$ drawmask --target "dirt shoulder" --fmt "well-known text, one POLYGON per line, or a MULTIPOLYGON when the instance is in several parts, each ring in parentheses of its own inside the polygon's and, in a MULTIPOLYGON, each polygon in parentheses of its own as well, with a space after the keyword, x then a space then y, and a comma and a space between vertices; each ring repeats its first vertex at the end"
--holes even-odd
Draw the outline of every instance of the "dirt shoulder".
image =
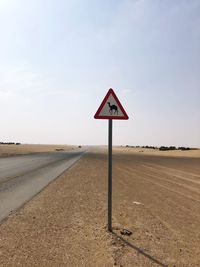
POLYGON ((90 152, 71 168, 50 185, 0 226, 0 266, 91 266, 128 266, 145 267, 149 266, 190 267, 200 267, 200 250, 199 246, 200 240, 200 168, 199 159, 187 158, 184 164, 180 158, 170 158, 143 156, 127 153, 115 152, 113 158, 113 225, 114 233, 110 234, 106 232, 107 212, 107 156, 105 151, 90 152), (133 233, 129 236, 123 236, 120 231, 125 228, 133 233))
POLYGON ((75 148, 75 146, 67 145, 38 145, 26 144, 22 144, 20 145, 0 145, 0 158, 3 157, 16 156, 14 155, 26 154, 42 152, 50 152, 58 150, 62 150, 66 151, 75 148))
POLYGON ((104 155, 97 158, 90 154, 82 159, 69 170, 46 188, 46 189, 0 226, 0 266, 39 266, 107 266, 113 266, 114 263, 110 247, 110 235, 105 231, 106 213, 106 164, 104 155))

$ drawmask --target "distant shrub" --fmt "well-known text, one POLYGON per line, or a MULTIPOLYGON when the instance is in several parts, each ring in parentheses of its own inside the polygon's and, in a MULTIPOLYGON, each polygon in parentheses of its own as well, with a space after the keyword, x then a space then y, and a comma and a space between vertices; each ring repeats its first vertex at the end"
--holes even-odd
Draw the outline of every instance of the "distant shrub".
POLYGON ((161 151, 165 151, 169 149, 168 148, 164 146, 162 146, 158 149, 161 151))
POLYGON ((156 149, 156 147, 155 146, 151 146, 145 145, 147 146, 142 146, 142 148, 151 149, 156 149))
POLYGON ((158 149, 161 151, 167 151, 172 150, 176 150, 176 147, 174 146, 166 147, 168 146, 162 146, 158 149))
POLYGON ((7 145, 15 145, 15 143, 13 142, 0 142, 0 144, 7 145))
POLYGON ((187 147, 178 147, 178 149, 183 151, 187 150, 191 150, 191 148, 187 147))
POLYGON ((175 146, 171 146, 170 145, 169 150, 176 150, 176 147, 175 146))

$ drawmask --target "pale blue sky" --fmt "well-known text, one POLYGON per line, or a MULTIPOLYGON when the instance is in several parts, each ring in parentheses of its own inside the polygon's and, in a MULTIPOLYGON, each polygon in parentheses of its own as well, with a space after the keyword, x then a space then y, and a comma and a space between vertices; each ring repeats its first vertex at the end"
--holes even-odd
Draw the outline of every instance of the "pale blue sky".
POLYGON ((194 0, 131 0, 104 0, 100 1, 94 0, 0 0, 0 115, 0 141, 16 141, 30 143, 107 144, 107 121, 94 120, 93 117, 102 100, 110 87, 114 89, 130 117, 129 121, 114 121, 114 144, 147 145, 169 145, 200 146, 200 12, 200 0, 194 0))

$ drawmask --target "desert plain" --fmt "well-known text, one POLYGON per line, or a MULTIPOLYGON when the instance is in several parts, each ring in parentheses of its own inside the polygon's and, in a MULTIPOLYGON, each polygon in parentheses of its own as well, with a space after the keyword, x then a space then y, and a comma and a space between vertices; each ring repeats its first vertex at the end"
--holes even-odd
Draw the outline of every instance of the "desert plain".
POLYGON ((126 266, 140 267, 155 266, 184 267, 200 267, 200 150, 182 151, 164 151, 118 147, 113 149, 113 233, 107 232, 107 151, 105 147, 92 147, 80 160, 19 210, 14 213, 0 225, 0 266, 25 266, 29 267, 36 266, 126 266), (123 229, 129 230, 132 234, 128 236, 121 234, 123 229))
POLYGON ((5 144, 0 144, 0 158, 3 157, 8 157, 12 156, 19 155, 34 153, 50 152, 58 150, 61 150, 66 151, 75 148, 75 146, 69 145, 56 145, 32 144, 22 144, 18 145, 12 144, 11 145, 5 144))

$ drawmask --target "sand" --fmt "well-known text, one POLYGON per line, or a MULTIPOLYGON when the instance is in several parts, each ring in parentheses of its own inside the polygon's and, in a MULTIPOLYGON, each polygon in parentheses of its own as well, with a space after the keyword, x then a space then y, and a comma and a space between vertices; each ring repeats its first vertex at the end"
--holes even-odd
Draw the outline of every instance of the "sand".
POLYGON ((55 150, 57 149, 69 150, 75 148, 75 146, 69 145, 40 145, 34 144, 36 145, 28 144, 23 144, 21 145, 0 145, 0 157, 5 157, 18 155, 23 154, 47 152, 57 151, 55 150))
POLYGON ((177 150, 161 151, 158 149, 152 149, 129 147, 119 147, 117 146, 113 149, 117 152, 124 152, 132 154, 136 154, 141 153, 147 155, 161 156, 178 157, 193 157, 200 158, 200 149, 183 150, 177 150))
POLYGON ((106 232, 107 214, 107 156, 105 150, 99 149, 90 152, 77 163, 17 212, 9 217, 0 227, 0 266, 112 266, 129 266, 144 267, 148 266, 191 267, 200 267, 200 158, 186 157, 178 157, 146 155, 142 153, 133 153, 120 149, 114 150, 113 163, 113 234, 106 232), (124 229, 130 230, 133 235, 123 236, 120 232, 124 229))

